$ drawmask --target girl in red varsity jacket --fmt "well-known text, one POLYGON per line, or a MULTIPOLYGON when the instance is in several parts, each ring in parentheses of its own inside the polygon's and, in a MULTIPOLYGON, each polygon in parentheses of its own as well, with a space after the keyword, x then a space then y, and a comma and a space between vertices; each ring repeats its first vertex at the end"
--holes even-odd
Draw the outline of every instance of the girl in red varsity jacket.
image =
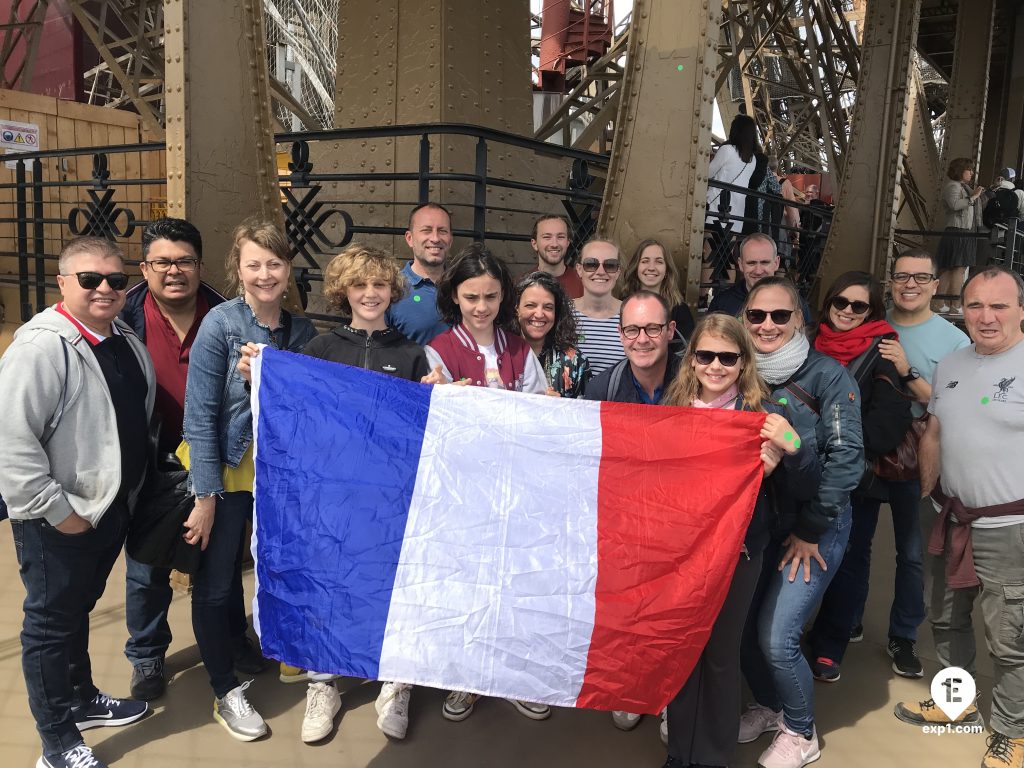
POLYGON ((434 338, 424 349, 433 372, 424 380, 430 383, 454 382, 544 395, 547 387, 542 366, 530 347, 521 337, 506 330, 514 315, 514 288, 509 268, 481 243, 474 243, 462 250, 447 267, 437 287, 438 309, 444 321, 452 325, 451 329, 434 338))

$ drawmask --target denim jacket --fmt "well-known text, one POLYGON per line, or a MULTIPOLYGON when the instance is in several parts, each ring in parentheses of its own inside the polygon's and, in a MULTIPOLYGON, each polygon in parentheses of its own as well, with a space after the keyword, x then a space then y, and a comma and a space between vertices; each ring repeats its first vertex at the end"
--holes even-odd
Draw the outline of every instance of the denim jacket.
POLYGON ((266 344, 298 353, 317 333, 311 322, 305 318, 292 316, 290 332, 285 345, 285 326, 273 331, 258 321, 250 308, 240 296, 212 308, 202 322, 191 349, 185 396, 184 436, 189 445, 191 483, 196 497, 224 493, 221 473, 223 464, 236 468, 252 442, 252 423, 249 394, 245 381, 235 368, 240 358, 240 347, 247 342, 266 344))

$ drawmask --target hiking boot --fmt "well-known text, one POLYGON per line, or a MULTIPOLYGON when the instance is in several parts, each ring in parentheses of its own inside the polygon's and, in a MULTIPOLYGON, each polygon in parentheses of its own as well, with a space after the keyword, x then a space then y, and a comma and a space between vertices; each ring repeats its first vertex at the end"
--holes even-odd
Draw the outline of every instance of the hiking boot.
POLYGON ((471 715, 479 695, 470 693, 456 691, 452 691, 447 696, 443 706, 443 717, 449 721, 458 722, 463 721, 471 715))
POLYGON ((83 743, 76 746, 57 755, 43 755, 37 760, 36 768, 109 768, 106 764, 97 759, 93 754, 90 748, 83 743))
POLYGON ((987 741, 987 749, 980 768, 1024 768, 1024 738, 1012 739, 998 732, 993 732, 987 741))
POLYGON ((148 706, 145 702, 129 700, 119 700, 102 693, 98 693, 91 701, 79 707, 72 707, 72 715, 79 731, 97 727, 112 727, 125 725, 138 721, 148 712, 148 706))
POLYGON ((818 657, 811 665, 813 678, 821 682, 832 683, 836 682, 841 678, 839 665, 834 661, 826 657, 818 657))
POLYGON ((523 700, 514 700, 510 699, 509 701, 521 714, 530 719, 539 721, 549 718, 551 713, 549 706, 545 704, 530 702, 523 700))
POLYGON ((821 754, 816 733, 813 729, 810 738, 791 731, 783 725, 768 748, 759 758, 758 765, 762 768, 801 768, 819 759, 821 754))
POLYGON ((341 709, 341 697, 336 687, 330 682, 310 682, 307 691, 307 703, 304 717, 301 728, 301 740, 305 743, 312 743, 327 737, 333 728, 334 718, 341 709))
POLYGON ((143 661, 134 665, 130 686, 131 695, 133 699, 141 701, 150 701, 162 696, 166 689, 166 682, 163 659, 157 659, 150 661, 143 661))
POLYGON ((906 638, 890 637, 887 648, 888 655, 893 659, 892 668, 899 676, 910 678, 921 678, 923 674, 923 667, 917 655, 914 642, 906 638))
POLYGON ((738 738, 738 743, 748 743, 755 740, 764 733, 779 730, 782 726, 782 712, 773 710, 758 704, 751 704, 742 715, 740 720, 738 738))
POLYGON ((661 721, 659 727, 659 734, 663 745, 668 746, 668 731, 667 712, 667 708, 664 708, 661 714, 661 721))
POLYGON ((864 629, 862 624, 859 624, 851 630, 851 633, 849 641, 851 643, 858 643, 864 640, 864 629))
POLYGON ((394 739, 400 740, 405 738, 408 726, 408 711, 412 685, 390 682, 384 682, 375 703, 375 708, 378 715, 377 726, 385 735, 394 739))
POLYGON ((255 675, 260 673, 266 668, 267 663, 259 650, 246 634, 237 641, 233 651, 233 665, 235 670, 245 675, 255 675))
POLYGON ((613 711, 612 714, 613 725, 617 728, 624 731, 629 731, 636 728, 642 718, 642 715, 623 711, 613 711))
POLYGON ((279 679, 281 683, 291 684, 304 682, 308 682, 308 672, 304 669, 286 664, 282 662, 279 666, 279 679))
POLYGON ((232 737, 240 741, 252 741, 266 734, 267 730, 266 723, 250 704, 245 695, 245 691, 250 685, 252 681, 248 681, 228 692, 223 698, 215 698, 213 713, 214 719, 224 727, 232 737))
POLYGON ((894 713, 899 720, 916 726, 933 725, 946 725, 953 724, 971 726, 983 726, 983 719, 974 702, 954 721, 950 721, 946 714, 937 707, 932 698, 918 702, 901 702, 896 705, 894 713))

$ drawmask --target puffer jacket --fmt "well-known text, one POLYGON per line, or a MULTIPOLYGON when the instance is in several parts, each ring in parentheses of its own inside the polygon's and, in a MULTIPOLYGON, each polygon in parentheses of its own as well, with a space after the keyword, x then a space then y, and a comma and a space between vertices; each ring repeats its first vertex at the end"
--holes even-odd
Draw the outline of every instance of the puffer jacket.
POLYGON ((849 503, 850 495, 860 482, 864 466, 864 454, 860 407, 860 392, 844 367, 830 357, 811 349, 805 361, 788 382, 772 386, 772 398, 789 407, 791 422, 803 441, 814 440, 817 447, 821 469, 821 477, 816 494, 809 502, 781 505, 778 535, 792 533, 804 541, 816 544, 824 532, 849 503), (814 406, 810 405, 796 393, 804 393, 814 406))
POLYGON ((418 382, 429 370, 427 359, 422 347, 409 340, 395 328, 369 333, 342 325, 309 341, 303 349, 304 354, 321 359, 383 373, 407 380, 418 382))

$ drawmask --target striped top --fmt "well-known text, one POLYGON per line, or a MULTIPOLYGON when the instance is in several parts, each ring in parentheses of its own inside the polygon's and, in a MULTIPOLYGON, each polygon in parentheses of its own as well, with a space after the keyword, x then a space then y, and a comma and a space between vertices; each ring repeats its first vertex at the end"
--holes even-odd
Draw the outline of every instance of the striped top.
POLYGON ((576 346, 589 362, 592 378, 625 357, 625 352, 621 342, 618 328, 620 319, 618 314, 608 318, 591 318, 582 314, 574 307, 573 312, 579 336, 576 346))

